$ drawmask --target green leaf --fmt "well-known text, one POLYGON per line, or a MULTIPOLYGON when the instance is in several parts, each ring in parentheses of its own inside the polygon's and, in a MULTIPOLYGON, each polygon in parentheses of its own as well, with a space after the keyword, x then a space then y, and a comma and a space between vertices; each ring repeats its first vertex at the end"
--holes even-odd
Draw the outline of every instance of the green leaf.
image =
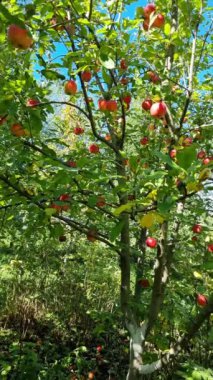
POLYGON ((12 15, 8 10, 8 9, 1 4, 0 5, 0 12, 11 24, 15 24, 26 29, 26 27, 25 23, 16 16, 12 15))
POLYGON ((124 223, 123 221, 119 221, 112 229, 110 233, 110 240, 112 241, 116 240, 116 239, 119 235, 123 227, 124 223))
POLYGON ((164 32, 166 36, 169 36, 171 31, 171 25, 168 23, 166 23, 164 27, 164 32))
POLYGON ((59 73, 52 70, 47 69, 43 69, 42 71, 41 69, 41 74, 47 79, 52 80, 56 80, 58 79, 65 80, 65 76, 59 73))
POLYGON ((100 56, 100 61, 102 65, 103 66, 108 69, 113 69, 115 68, 115 64, 114 62, 107 54, 101 53, 100 56))
POLYGON ((122 212, 129 210, 135 205, 135 202, 131 202, 127 203, 123 205, 122 205, 115 209, 113 213, 115 216, 119 216, 122 212))
POLYGON ((37 55, 39 65, 42 66, 46 67, 46 63, 42 56, 40 54, 36 54, 36 57, 37 55))
POLYGON ((190 145, 192 146, 187 147, 182 150, 177 152, 177 161, 180 166, 185 169, 188 169, 191 165, 194 160, 195 162, 196 156, 196 148, 194 145, 190 145))

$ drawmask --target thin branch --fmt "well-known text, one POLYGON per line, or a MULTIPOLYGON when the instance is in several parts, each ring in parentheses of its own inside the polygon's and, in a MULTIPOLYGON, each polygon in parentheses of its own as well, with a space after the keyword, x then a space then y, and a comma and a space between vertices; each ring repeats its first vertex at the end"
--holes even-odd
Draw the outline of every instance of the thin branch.
POLYGON ((77 109, 86 116, 88 120, 90 120, 89 115, 79 106, 75 104, 69 102, 63 101, 49 101, 47 102, 39 103, 34 106, 35 107, 42 107, 46 105, 53 104, 67 105, 69 106, 77 109))
POLYGON ((183 125, 184 119, 186 115, 191 99, 193 91, 193 87, 194 69, 195 62, 196 50, 197 40, 199 27, 201 19, 203 9, 203 5, 202 3, 198 17, 198 21, 195 28, 193 41, 192 42, 192 48, 190 64, 189 70, 188 83, 187 96, 182 114, 180 120, 179 127, 179 131, 181 130, 183 125))
POLYGON ((88 20, 90 21, 92 17, 93 5, 93 0, 90 0, 89 11, 88 20))
MULTIPOLYGON (((33 204, 44 210, 45 209, 45 205, 44 205, 40 202, 36 201, 31 195, 30 196, 26 190, 22 190, 18 185, 13 183, 9 178, 3 175, 0 175, 0 180, 5 183, 8 187, 12 188, 21 196, 27 199, 33 204)), ((63 217, 62 215, 53 215, 53 218, 63 221, 68 225, 78 231, 83 233, 87 235, 90 230, 90 228, 89 227, 82 224, 67 217, 63 217)), ((115 251, 120 254, 120 250, 113 244, 107 239, 107 236, 101 233, 98 232, 95 234, 95 238, 100 241, 104 243, 115 251)))

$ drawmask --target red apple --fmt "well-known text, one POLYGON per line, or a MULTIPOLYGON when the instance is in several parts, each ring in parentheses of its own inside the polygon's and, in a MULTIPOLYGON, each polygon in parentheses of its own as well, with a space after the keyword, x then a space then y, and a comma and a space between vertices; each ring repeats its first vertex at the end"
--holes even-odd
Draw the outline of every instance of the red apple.
POLYGON ((107 111, 107 100, 103 99, 99 99, 98 102, 99 110, 102 111, 107 111))
POLYGON ((26 131, 21 124, 17 123, 15 124, 13 124, 10 129, 11 132, 14 136, 19 137, 25 136, 27 134, 26 131))
POLYGON ((131 95, 127 95, 122 98, 123 102, 127 103, 125 104, 130 104, 131 102, 131 95))
POLYGON ((75 161, 67 161, 66 165, 67 163, 67 166, 74 168, 77 166, 77 165, 75 161))
POLYGON ((177 153, 176 149, 172 149, 169 153, 169 154, 171 158, 175 158, 177 153))
POLYGON ((63 194, 59 196, 59 200, 62 201, 70 201, 70 195, 68 194, 63 194))
POLYGON ((159 76, 155 73, 151 71, 147 72, 147 74, 151 82, 156 83, 158 83, 160 80, 159 76))
POLYGON ((6 122, 7 116, 0 116, 0 125, 4 124, 6 122))
POLYGON ((145 99, 142 103, 142 108, 146 111, 150 110, 150 109, 152 106, 152 100, 150 99, 145 99))
POLYGON ((204 158, 202 162, 204 165, 208 165, 211 161, 211 158, 207 157, 205 158, 204 158))
POLYGON ((34 99, 28 99, 26 103, 26 106, 29 107, 35 107, 39 105, 40 103, 38 100, 34 99))
POLYGON ((100 345, 98 345, 96 349, 98 353, 99 352, 100 353, 103 349, 104 348, 100 345))
POLYGON ((201 233, 202 231, 202 226, 200 224, 196 224, 192 227, 192 231, 195 233, 201 233))
POLYGON ((81 77, 84 82, 89 82, 90 81, 92 77, 92 73, 90 71, 86 70, 81 73, 81 77))
POLYGON ((84 128, 80 127, 75 127, 73 131, 75 135, 80 135, 84 133, 84 128))
POLYGON ((193 236, 192 239, 192 241, 197 241, 198 240, 197 236, 193 236))
POLYGON ((27 30, 20 27, 17 25, 13 24, 9 26, 7 30, 7 34, 8 40, 14 47, 22 49, 26 49, 30 48, 33 44, 33 40, 30 36, 28 31, 27 30))
POLYGON ((128 66, 125 59, 121 59, 120 64, 120 68, 123 70, 127 70, 128 66))
POLYGON ((185 147, 190 146, 193 142, 193 138, 191 137, 186 137, 183 141, 182 145, 185 147))
POLYGON ((160 28, 164 25, 165 21, 165 19, 163 15, 162 14, 158 14, 155 19, 153 23, 152 22, 152 27, 160 28))
POLYGON ((89 147, 89 152, 94 154, 98 154, 100 150, 98 145, 93 143, 93 145, 92 143, 89 147))
POLYGON ((198 305, 202 307, 205 307, 206 306, 208 302, 207 297, 201 294, 198 294, 196 300, 198 305))
POLYGON ((143 12, 145 17, 149 17, 152 12, 155 12, 156 8, 155 4, 148 4, 143 8, 143 12))
POLYGON ((105 135, 105 139, 106 141, 110 141, 111 140, 111 136, 112 135, 109 134, 105 135))
POLYGON ((209 244, 207 248, 210 253, 212 253, 213 251, 213 244, 209 244))
POLYGON ((129 79, 125 77, 123 77, 122 79, 121 77, 120 83, 123 85, 127 85, 129 81, 129 79))
POLYGON ((147 145, 149 142, 149 138, 148 137, 144 137, 140 140, 140 144, 143 145, 147 145))
POLYGON ((70 80, 66 82, 64 88, 65 93, 68 95, 75 95, 77 91, 77 85, 75 81, 74 80, 70 80))
POLYGON ((103 196, 99 196, 96 204, 98 207, 104 207, 106 204, 105 197, 103 196))
POLYGON ((203 150, 199 151, 197 154, 197 158, 200 159, 204 159, 206 155, 206 152, 203 150))
POLYGON ((88 380, 93 380, 95 377, 94 371, 93 373, 92 371, 88 373, 88 380))
POLYGON ((117 102, 114 100, 108 100, 107 103, 107 110, 110 112, 116 112, 117 110, 117 102))
POLYGON ((146 239, 146 245, 151 248, 155 248, 157 245, 157 240, 155 238, 149 237, 146 239))
POLYGON ((89 231, 88 229, 87 236, 87 240, 91 241, 92 242, 96 241, 96 237, 97 231, 96 229, 90 229, 89 231))
POLYGON ((150 30, 149 29, 149 25, 150 21, 149 18, 145 18, 145 20, 143 22, 143 29, 146 31, 150 30))
POLYGON ((138 281, 138 285, 142 288, 149 288, 150 286, 149 280, 147 279, 141 279, 138 281))
POLYGON ((166 104, 162 101, 152 104, 151 109, 150 107, 150 112, 151 116, 155 117, 160 118, 166 115, 167 111, 167 109, 166 104))

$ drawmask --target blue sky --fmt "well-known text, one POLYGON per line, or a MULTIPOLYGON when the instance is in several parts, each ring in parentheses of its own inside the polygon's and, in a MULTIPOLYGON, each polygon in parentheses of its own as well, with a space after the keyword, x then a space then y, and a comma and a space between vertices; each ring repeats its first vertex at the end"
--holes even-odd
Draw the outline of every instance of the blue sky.
MULTIPOLYGON (((127 17, 131 19, 134 18, 135 14, 136 8, 140 6, 141 7, 145 6, 147 4, 147 0, 137 0, 139 1, 135 1, 133 4, 129 5, 126 7, 126 11, 123 13, 123 17, 127 17)), ((57 43, 57 47, 56 52, 51 54, 51 59, 52 59, 60 55, 66 55, 67 53, 67 51, 62 43, 57 43)), ((213 6, 213 0, 208 0, 208 6, 213 6)), ((35 67, 35 71, 40 70, 40 68, 37 64, 35 67)), ((201 32, 202 34, 206 31, 205 30, 204 28, 201 28, 201 32)), ((37 80, 38 76, 38 72, 35 72, 35 76, 37 80)), ((59 62, 59 60, 57 59, 53 62, 59 62)))

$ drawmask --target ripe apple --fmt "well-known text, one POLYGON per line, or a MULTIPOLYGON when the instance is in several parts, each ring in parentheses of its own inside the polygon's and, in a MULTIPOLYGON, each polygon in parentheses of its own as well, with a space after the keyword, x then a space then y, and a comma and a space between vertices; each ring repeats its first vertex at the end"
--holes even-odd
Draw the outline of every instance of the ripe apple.
POLYGON ((195 233, 201 233, 202 231, 202 226, 200 224, 196 224, 192 227, 192 231, 195 233))
POLYGON ((73 129, 73 133, 76 135, 80 135, 84 133, 84 128, 80 127, 76 127, 73 129))
POLYGON ((67 166, 74 168, 77 166, 76 162, 74 161, 67 161, 67 166))
POLYGON ((33 44, 33 40, 30 36, 28 31, 27 30, 20 27, 17 25, 13 24, 8 27, 7 32, 8 41, 16 48, 25 49, 23 50, 30 48, 33 44))
POLYGON ((167 112, 167 108, 165 103, 162 101, 152 104, 151 109, 150 107, 150 112, 151 116, 158 118, 161 118, 165 116, 167 112))
POLYGON ((92 241, 90 242, 95 242, 96 240, 96 236, 97 232, 96 229, 90 229, 89 231, 88 229, 87 236, 87 240, 92 241))
POLYGON ((207 157, 205 158, 204 158, 202 162, 204 165, 208 165, 211 161, 211 158, 207 157))
POLYGON ((28 99, 26 103, 26 106, 29 107, 35 107, 41 103, 37 100, 35 99, 28 99))
POLYGON ((59 196, 59 200, 62 201, 70 201, 70 195, 68 194, 63 194, 59 196))
POLYGON ((105 137, 106 142, 107 141, 110 141, 111 139, 111 135, 109 134, 108 133, 105 137))
POLYGON ((55 203, 52 203, 50 206, 50 208, 52 208, 56 210, 58 212, 62 211, 61 207, 62 206, 55 203))
POLYGON ((121 59, 120 64, 120 68, 123 70, 127 70, 128 66, 125 59, 121 59))
POLYGON ((152 100, 150 99, 145 99, 142 103, 142 108, 146 111, 150 110, 150 109, 152 106, 152 100))
POLYGON ((96 206, 100 207, 104 207, 106 204, 105 197, 103 196, 99 196, 97 201, 96 206))
POLYGON ((129 79, 125 77, 123 77, 122 79, 121 77, 120 83, 123 85, 127 85, 129 81, 129 79))
POLYGON ((103 99, 99 99, 98 102, 98 106, 100 111, 107 111, 107 100, 103 99))
POLYGON ((149 18, 145 18, 143 22, 143 29, 146 31, 150 30, 149 29, 149 25, 150 21, 149 18))
POLYGON ((104 348, 100 345, 98 345, 96 349, 98 353, 99 352, 100 353, 103 349, 104 348))
POLYGON ((151 82, 156 83, 158 83, 160 80, 159 76, 155 73, 151 71, 147 72, 147 74, 151 82))
POLYGON ((192 241, 197 241, 198 240, 197 236, 193 236, 192 239, 192 241))
POLYGON ((153 23, 152 22, 152 27, 160 28, 164 25, 165 21, 165 19, 163 15, 162 14, 158 14, 155 19, 153 23))
POLYGON ((206 306, 208 302, 207 297, 201 294, 197 294, 197 296, 196 300, 198 305, 202 307, 205 307, 206 306))
POLYGON ((176 149, 172 149, 169 153, 169 154, 171 158, 175 158, 177 153, 176 149))
POLYGON ((155 4, 148 4, 143 8, 143 12, 145 17, 149 17, 152 12, 155 12, 156 8, 155 4))
POLYGON ((126 104, 130 104, 131 102, 131 95, 126 95, 122 98, 123 102, 125 102, 126 104))
POLYGON ((0 116, 0 125, 4 124, 6 122, 7 116, 0 116))
POLYGON ((75 95, 77 91, 77 85, 75 81, 74 80, 70 80, 66 82, 64 88, 65 93, 68 95, 75 95))
POLYGON ((92 73, 88 70, 86 70, 81 73, 81 77, 84 82, 88 82, 90 81, 92 77, 92 73))
POLYGON ((145 240, 147 241, 145 242, 147 246, 151 248, 155 248, 157 245, 157 240, 155 238, 149 237, 145 240))
POLYGON ((149 288, 150 287, 150 283, 148 279, 141 279, 138 281, 138 285, 142 288, 149 288))
POLYGON ((89 152, 94 154, 98 154, 100 150, 98 145, 94 143, 90 145, 89 148, 89 152))
POLYGON ((144 137, 140 140, 140 144, 143 145, 147 145, 149 142, 149 138, 148 137, 144 137))
POLYGON ((213 251, 213 244, 209 244, 207 248, 210 253, 212 253, 213 251))
POLYGON ((185 147, 190 146, 193 142, 193 138, 191 137, 186 137, 183 141, 182 145, 185 147))
POLYGON ((15 124, 13 124, 10 129, 11 132, 14 136, 19 137, 25 136, 27 134, 26 131, 21 124, 17 123, 15 124))
POLYGON ((197 158, 200 159, 204 159, 206 155, 206 152, 203 150, 199 151, 197 154, 197 158))
POLYGON ((107 103, 107 110, 110 112, 116 112, 117 110, 117 101, 113 100, 108 100, 107 103))
POLYGON ((93 373, 92 371, 88 373, 88 380, 93 380, 95 377, 94 371, 93 373))
POLYGON ((65 242, 67 239, 65 235, 61 235, 60 237, 59 235, 59 241, 61 242, 65 242))

